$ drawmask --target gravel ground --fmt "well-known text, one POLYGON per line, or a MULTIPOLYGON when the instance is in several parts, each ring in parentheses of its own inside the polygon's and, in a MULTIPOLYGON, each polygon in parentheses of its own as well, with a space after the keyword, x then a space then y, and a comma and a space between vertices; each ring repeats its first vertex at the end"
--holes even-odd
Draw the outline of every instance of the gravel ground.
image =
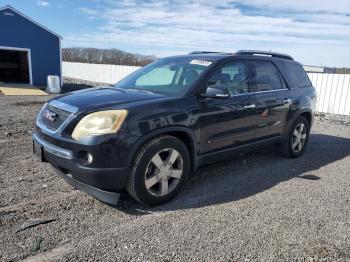
POLYGON ((308 149, 304 156, 298 159, 284 159, 266 150, 240 156, 232 160, 202 168, 190 179, 182 192, 170 203, 154 208, 142 207, 125 194, 118 208, 110 207, 71 187, 55 175, 48 164, 39 163, 31 154, 31 133, 33 129, 35 114, 48 97, 18 97, 0 96, 0 261, 16 261, 24 259, 31 261, 183 261, 191 260, 206 261, 267 261, 271 260, 322 261, 350 261, 350 118, 318 115, 313 128, 308 149), (56 219, 49 223, 39 225, 16 232, 21 225, 29 219, 56 219))

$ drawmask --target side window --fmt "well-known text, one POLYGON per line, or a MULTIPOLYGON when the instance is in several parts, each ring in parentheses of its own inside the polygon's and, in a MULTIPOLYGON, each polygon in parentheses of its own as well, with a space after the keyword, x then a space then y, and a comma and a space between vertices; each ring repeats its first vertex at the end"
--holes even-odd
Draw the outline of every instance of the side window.
POLYGON ((251 81, 253 86, 254 86, 256 92, 276 90, 285 88, 281 80, 282 80, 280 74, 277 69, 271 62, 265 61, 249 61, 249 65, 251 81))
POLYGON ((283 64, 284 72, 285 70, 287 80, 291 83, 292 87, 298 88, 301 87, 307 87, 311 85, 310 81, 307 75, 302 66, 296 63, 285 63, 283 64))
POLYGON ((249 93, 248 72, 246 65, 243 61, 236 61, 234 62, 230 62, 220 67, 211 77, 208 82, 208 86, 207 93, 211 93, 215 92, 215 89, 221 89, 226 88, 229 92, 231 96, 234 95, 249 93))

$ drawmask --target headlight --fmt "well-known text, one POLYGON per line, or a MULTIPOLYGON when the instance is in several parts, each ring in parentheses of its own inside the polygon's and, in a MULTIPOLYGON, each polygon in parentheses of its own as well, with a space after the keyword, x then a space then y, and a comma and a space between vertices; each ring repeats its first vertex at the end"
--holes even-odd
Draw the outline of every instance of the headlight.
POLYGON ((124 120, 127 115, 127 110, 109 110, 105 111, 101 111, 89 114, 83 118, 82 118, 73 131, 72 135, 73 139, 77 140, 83 137, 88 136, 100 135, 114 133, 118 131, 124 120))

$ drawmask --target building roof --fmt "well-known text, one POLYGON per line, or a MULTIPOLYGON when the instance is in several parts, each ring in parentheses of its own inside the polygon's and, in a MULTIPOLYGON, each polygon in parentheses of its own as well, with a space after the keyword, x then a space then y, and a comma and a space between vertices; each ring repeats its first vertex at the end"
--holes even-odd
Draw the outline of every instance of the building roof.
POLYGON ((44 26, 27 16, 19 11, 13 7, 9 5, 7 5, 3 7, 0 7, 0 11, 2 11, 8 9, 9 9, 14 12, 23 17, 29 21, 33 23, 50 33, 61 39, 62 39, 62 37, 56 33, 44 26))

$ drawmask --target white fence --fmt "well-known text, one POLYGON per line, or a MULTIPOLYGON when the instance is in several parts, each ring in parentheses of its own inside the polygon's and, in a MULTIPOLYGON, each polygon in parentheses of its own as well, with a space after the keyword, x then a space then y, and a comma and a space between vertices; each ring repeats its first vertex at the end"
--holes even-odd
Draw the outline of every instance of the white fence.
POLYGON ((316 107, 316 111, 321 112, 335 114, 346 115, 350 115, 350 74, 336 74, 314 73, 308 73, 309 77, 316 89, 318 95, 318 99, 316 107))
MULTIPOLYGON (((314 73, 308 73, 311 81, 316 88, 318 96, 318 99, 315 111, 327 113, 345 115, 350 115, 350 75, 346 74, 336 74, 314 73)), ((140 68, 135 66, 122 66, 114 65, 94 64, 63 62, 63 76, 73 78, 109 84, 117 82, 126 76, 140 68)))
POLYGON ((117 65, 97 64, 77 63, 69 62, 63 62, 62 64, 63 76, 72 78, 85 80, 94 82, 112 84, 117 82, 122 79, 129 74, 140 68, 136 66, 123 66, 117 65))

